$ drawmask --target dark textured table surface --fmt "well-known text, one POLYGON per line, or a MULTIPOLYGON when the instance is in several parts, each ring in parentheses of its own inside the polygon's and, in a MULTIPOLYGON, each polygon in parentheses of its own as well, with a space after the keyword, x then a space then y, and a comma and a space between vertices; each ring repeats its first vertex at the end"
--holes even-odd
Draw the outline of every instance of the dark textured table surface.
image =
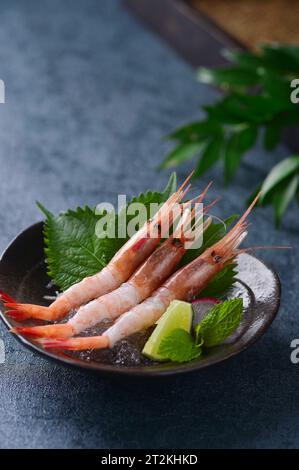
MULTIPOLYGON (((54 211, 86 203, 94 204, 104 200, 115 202, 117 193, 135 194, 146 188, 161 188, 169 175, 154 170, 168 147, 160 139, 174 127, 199 114, 199 106, 214 99, 216 92, 196 82, 191 69, 155 37, 145 30, 114 0, 90 0, 6 1, 0 0, 0 74, 6 85, 6 104, 0 106, 0 217, 1 223, 0 250, 21 230, 41 218, 34 202, 37 198, 54 211)), ((152 381, 102 378, 50 363, 25 349, 0 326, 0 337, 5 341, 6 361, 0 367, 0 447, 52 448, 203 447, 299 447, 299 367, 290 363, 290 341, 299 334, 298 317, 298 253, 268 252, 261 253, 262 258, 273 264, 282 278, 283 294, 280 314, 264 337, 249 350, 227 362, 191 375, 152 381)), ((233 185, 226 191, 222 185, 221 170, 214 170, 212 176, 215 182, 212 196, 222 193, 221 214, 243 211, 243 201, 274 160, 288 152, 281 148, 271 156, 259 149, 248 156, 233 185)), ((292 206, 280 233, 273 229, 271 209, 254 213, 249 243, 298 245, 298 209, 292 206)), ((183 178, 191 166, 179 169, 179 177, 183 178)))

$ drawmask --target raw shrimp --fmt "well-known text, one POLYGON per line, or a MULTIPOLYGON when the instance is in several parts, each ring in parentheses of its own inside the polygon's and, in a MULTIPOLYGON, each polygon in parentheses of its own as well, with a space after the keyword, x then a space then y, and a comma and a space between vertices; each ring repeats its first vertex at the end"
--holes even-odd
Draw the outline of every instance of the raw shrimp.
POLYGON ((177 191, 164 203, 152 219, 148 220, 123 246, 115 255, 105 268, 93 276, 87 277, 72 286, 63 293, 48 307, 30 304, 20 304, 11 299, 4 293, 0 292, 0 297, 5 303, 5 307, 12 310, 6 313, 16 320, 20 321, 30 318, 35 318, 50 321, 54 321, 65 316, 71 310, 78 307, 91 300, 112 291, 117 288, 131 276, 142 262, 146 260, 151 253, 155 250, 161 239, 169 229, 173 222, 173 207, 182 200, 191 185, 185 187, 194 172, 192 172, 177 191), (155 238, 149 235, 155 231, 155 238))
POLYGON ((182 300, 190 300, 201 291, 220 270, 233 261, 236 256, 243 251, 238 248, 247 234, 247 224, 245 220, 247 216, 258 199, 258 195, 243 216, 231 230, 218 242, 208 249, 191 263, 179 270, 174 274, 150 297, 129 311, 123 314, 117 321, 100 336, 96 337, 87 337, 47 339, 41 339, 37 341, 46 348, 57 348, 67 350, 77 350, 110 348, 114 346, 116 342, 127 336, 139 331, 146 329, 155 323, 165 311, 171 301, 175 299, 182 300))
MULTIPOLYGON (((104 320, 105 319, 114 320, 123 313, 129 310, 146 298, 165 281, 174 270, 186 251, 186 243, 192 235, 192 243, 196 241, 203 232, 210 224, 212 218, 208 218, 203 224, 203 211, 198 218, 196 207, 191 211, 191 203, 187 203, 183 210, 183 214, 179 223, 171 236, 158 247, 128 281, 112 292, 102 296, 80 308, 76 314, 67 323, 43 326, 29 327, 17 327, 12 329, 12 332, 35 337, 68 337, 76 335, 104 320), (191 224, 186 221, 189 216, 191 224), (189 230, 193 224, 193 229, 191 233, 189 230)), ((204 196, 203 192, 196 203, 200 203, 204 196)), ((212 203, 204 209, 206 211, 211 207, 212 203)))

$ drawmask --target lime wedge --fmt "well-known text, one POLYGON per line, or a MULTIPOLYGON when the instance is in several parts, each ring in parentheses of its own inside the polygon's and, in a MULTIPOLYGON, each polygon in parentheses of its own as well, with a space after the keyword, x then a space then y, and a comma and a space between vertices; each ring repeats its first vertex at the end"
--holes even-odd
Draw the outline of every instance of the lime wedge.
POLYGON ((144 347, 142 353, 151 359, 155 360, 159 360, 163 359, 159 356, 158 352, 161 341, 174 330, 180 328, 190 332, 192 323, 192 319, 193 313, 191 304, 183 301, 173 300, 165 312, 159 320, 153 332, 144 347))

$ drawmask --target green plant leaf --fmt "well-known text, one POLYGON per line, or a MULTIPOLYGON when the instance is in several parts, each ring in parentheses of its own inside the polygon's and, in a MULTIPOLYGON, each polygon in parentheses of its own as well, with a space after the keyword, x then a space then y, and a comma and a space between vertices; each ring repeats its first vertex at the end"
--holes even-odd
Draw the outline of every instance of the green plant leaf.
POLYGON ((216 305, 212 308, 208 314, 196 327, 196 338, 202 340, 205 348, 212 347, 220 344, 235 331, 239 324, 243 314, 243 299, 236 298, 216 305))
POLYGON ((252 148, 255 144, 257 139, 258 133, 258 131, 257 126, 253 125, 249 125, 249 126, 242 129, 238 132, 239 147, 242 152, 245 152, 252 148))
POLYGON ((202 142, 212 135, 213 135, 217 132, 219 128, 219 124, 213 121, 209 120, 204 120, 202 121, 194 122, 181 127, 180 127, 167 136, 167 139, 177 140, 183 143, 202 142))
MULTIPOLYGON (((261 190, 261 186, 262 186, 261 184, 256 187, 256 188, 250 195, 247 199, 246 202, 246 207, 249 207, 252 203, 253 201, 261 190)), ((261 205, 260 204, 259 200, 257 203, 257 206, 261 205)))
POLYGON ((277 112, 276 106, 275 108, 268 97, 258 97, 242 95, 239 93, 232 93, 217 102, 212 106, 205 106, 204 108, 208 114, 209 119, 217 121, 219 124, 234 125, 254 124, 259 125, 265 121, 273 118, 273 111, 277 112), (264 107, 262 107, 262 103, 264 103, 264 107))
POLYGON ((265 126, 264 142, 264 146, 266 150, 270 151, 274 149, 278 144, 280 140, 281 134, 281 129, 279 125, 275 123, 270 123, 265 126))
POLYGON ((239 142, 239 137, 237 133, 234 133, 230 138, 227 143, 224 158, 224 175, 225 183, 228 183, 234 176, 240 164, 243 152, 240 147, 239 142))
POLYGON ((279 228, 283 214, 285 213, 291 201, 295 198, 298 191, 299 168, 298 163, 298 157, 291 157, 291 158, 284 160, 274 167, 269 174, 262 185, 252 194, 247 202, 250 203, 260 190, 262 194, 259 203, 260 206, 264 206, 272 203, 274 207, 275 221, 276 227, 279 228))
POLYGON ((262 56, 253 53, 248 51, 243 51, 231 49, 225 49, 222 54, 225 58, 231 62, 237 64, 235 65, 243 69, 247 69, 247 68, 251 69, 256 72, 260 68, 265 66, 265 62, 262 56))
POLYGON ((167 168, 176 166, 190 159, 196 155, 200 150, 202 146, 202 143, 197 142, 195 143, 188 143, 179 145, 166 156, 164 160, 160 166, 160 168, 167 168))
POLYGON ((282 107, 277 105, 270 96, 264 94, 260 95, 249 95, 237 94, 235 93, 234 99, 238 106, 245 109, 248 117, 249 122, 253 121, 258 125, 271 121, 276 118, 278 113, 285 109, 285 106, 282 107))
POLYGON ((162 202, 167 200, 177 189, 177 177, 176 172, 172 172, 171 174, 168 182, 162 193, 162 202))
POLYGON ((36 204, 37 206, 46 217, 50 219, 50 218, 54 218, 55 216, 38 201, 36 201, 36 204))
POLYGON ((261 83, 264 89, 264 93, 270 97, 273 105, 274 103, 277 111, 281 111, 290 109, 294 107, 294 104, 291 102, 290 97, 291 92, 290 85, 290 80, 282 76, 269 71, 264 71, 264 72, 261 78, 261 83))
POLYGON ((283 160, 274 167, 270 172, 262 185, 261 190, 262 194, 260 200, 260 202, 262 205, 268 193, 285 178, 286 178, 295 172, 299 171, 299 156, 294 156, 283 160))
POLYGON ((194 340, 190 334, 183 329, 179 328, 174 330, 161 341, 158 352, 159 356, 161 356, 161 359, 168 360, 179 363, 188 362, 197 358, 202 354, 201 344, 196 345, 194 340))
POLYGON ((238 125, 241 123, 246 123, 252 120, 252 116, 248 114, 246 108, 241 108, 239 101, 237 101, 235 95, 230 95, 217 102, 212 106, 205 106, 204 108, 208 114, 209 118, 212 120, 218 120, 219 124, 226 125, 238 125))
POLYGON ((239 66, 243 67, 247 67, 254 70, 267 69, 286 74, 293 73, 298 75, 299 69, 299 49, 297 45, 270 45, 262 45, 258 54, 248 51, 228 50, 224 50, 223 54, 225 58, 239 66))
POLYGON ((294 198, 296 194, 299 184, 299 172, 290 178, 280 189, 276 191, 274 197, 273 202, 274 206, 275 218, 276 227, 279 228, 281 221, 283 215, 287 209, 290 203, 294 198))
POLYGON ((224 135, 220 135, 214 138, 208 142, 200 158, 197 166, 194 173, 193 178, 196 178, 200 176, 213 166, 220 158, 224 143, 224 135))
POLYGON ((258 80, 258 75, 255 69, 250 69, 243 67, 233 66, 231 67, 215 69, 201 68, 198 70, 197 77, 202 83, 217 85, 225 88, 246 87, 256 84, 258 80))
POLYGON ((275 115, 275 120, 280 127, 283 128, 292 126, 296 126, 297 127, 299 123, 299 107, 296 105, 294 105, 294 108, 281 113, 276 116, 275 115))
MULTIPOLYGON (((265 148, 271 152, 281 140, 285 129, 291 126, 299 126, 299 107, 290 102, 291 80, 298 77, 299 67, 299 45, 261 45, 259 52, 229 50, 224 52, 225 57, 232 62, 232 66, 228 66, 214 70, 204 68, 199 70, 199 78, 207 83, 219 86, 225 91, 224 96, 211 105, 203 106, 207 116, 203 121, 184 126, 170 136, 184 142, 202 142, 202 146, 198 151, 199 156, 197 170, 194 177, 198 177, 211 168, 218 160, 217 144, 211 144, 211 140, 216 138, 221 132, 224 136, 224 178, 226 183, 230 182, 239 166, 244 153, 255 145, 257 135, 263 130, 263 143, 265 148), (208 122, 215 130, 210 135, 206 128, 208 122)), ((266 179, 262 186, 262 196, 259 203, 260 207, 271 202, 275 207, 276 219, 280 220, 280 213, 284 213, 286 204, 279 205, 279 198, 274 195, 280 193, 282 201, 287 201, 289 193, 283 185, 289 182, 283 181, 296 171, 288 168, 290 163, 281 162, 283 167, 275 166, 266 179)))
POLYGON ((299 49, 298 45, 271 45, 273 46, 264 45, 262 48, 264 60, 268 67, 272 66, 281 72, 288 73, 299 74, 299 49))

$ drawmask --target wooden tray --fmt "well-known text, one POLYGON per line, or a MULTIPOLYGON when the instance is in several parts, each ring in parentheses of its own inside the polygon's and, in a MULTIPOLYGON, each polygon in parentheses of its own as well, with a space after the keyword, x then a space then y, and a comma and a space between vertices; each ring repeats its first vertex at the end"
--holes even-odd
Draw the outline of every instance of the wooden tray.
POLYGON ((123 3, 132 10, 134 14, 156 32, 168 43, 186 60, 193 66, 208 66, 223 65, 227 61, 219 54, 224 47, 231 47, 236 46, 241 47, 243 46, 218 27, 205 15, 200 13, 188 3, 182 0, 123 0, 123 3))

